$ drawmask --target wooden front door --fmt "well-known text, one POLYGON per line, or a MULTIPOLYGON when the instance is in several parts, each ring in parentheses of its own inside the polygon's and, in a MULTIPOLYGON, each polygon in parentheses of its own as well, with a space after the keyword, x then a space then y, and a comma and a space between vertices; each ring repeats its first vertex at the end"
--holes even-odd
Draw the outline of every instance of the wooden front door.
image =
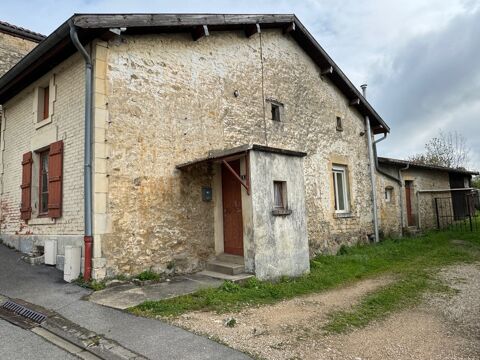
MULTIPOLYGON (((241 189, 241 185, 239 182, 226 166, 222 164, 222 188, 223 210, 224 247, 224 252, 230 254, 243 256, 243 227, 242 212, 241 189)), ((238 174, 240 174, 240 160, 230 161, 229 163, 233 170, 238 174)))
POLYGON ((405 190, 406 202, 407 218, 407 222, 408 226, 415 226, 415 220, 412 209, 412 200, 413 186, 413 182, 411 181, 405 181, 405 190))

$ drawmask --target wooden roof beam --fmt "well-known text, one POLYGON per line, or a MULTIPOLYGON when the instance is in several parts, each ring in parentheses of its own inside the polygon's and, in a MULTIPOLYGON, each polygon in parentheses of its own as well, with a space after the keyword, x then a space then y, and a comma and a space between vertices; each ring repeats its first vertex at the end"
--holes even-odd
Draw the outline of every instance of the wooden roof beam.
POLYGON ((257 24, 250 24, 245 27, 245 36, 249 38, 254 35, 261 32, 260 24, 256 23, 257 24))
POLYGON ((295 31, 296 26, 295 23, 296 22, 291 22, 290 24, 285 27, 284 26, 283 33, 283 34, 287 34, 292 32, 295 31))
POLYGON ((192 33, 192 37, 194 41, 196 41, 203 37, 208 36, 209 36, 209 32, 208 27, 207 25, 201 25, 193 28, 192 33))
POLYGON ((333 73, 333 67, 332 66, 322 69, 321 70, 321 74, 322 76, 329 75, 333 73))
POLYGON ((360 105, 360 99, 358 98, 356 98, 352 100, 351 99, 349 105, 352 106, 356 106, 360 105))

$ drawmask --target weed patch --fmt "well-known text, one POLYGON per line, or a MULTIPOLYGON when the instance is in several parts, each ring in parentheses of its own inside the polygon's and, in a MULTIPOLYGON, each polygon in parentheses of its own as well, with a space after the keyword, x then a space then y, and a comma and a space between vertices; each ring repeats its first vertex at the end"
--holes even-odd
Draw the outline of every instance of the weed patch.
POLYGON ((343 331, 351 326, 363 326, 371 321, 385 316, 391 312, 416 303, 424 292, 432 289, 436 286, 429 275, 433 269, 455 263, 479 260, 480 233, 432 232, 425 236, 384 241, 378 244, 356 246, 343 250, 341 255, 330 255, 318 256, 311 261, 311 273, 297 278, 284 278, 277 282, 260 281, 254 277, 242 285, 226 283, 216 289, 204 289, 191 294, 159 301, 148 301, 128 310, 138 315, 147 316, 177 316, 188 311, 201 310, 222 312, 238 310, 246 306, 274 303, 281 300, 322 291, 370 277, 388 274, 396 276, 399 281, 366 297, 359 305, 350 311, 333 314, 325 330, 334 332, 343 331), (451 239, 463 240, 465 244, 452 243, 451 239))

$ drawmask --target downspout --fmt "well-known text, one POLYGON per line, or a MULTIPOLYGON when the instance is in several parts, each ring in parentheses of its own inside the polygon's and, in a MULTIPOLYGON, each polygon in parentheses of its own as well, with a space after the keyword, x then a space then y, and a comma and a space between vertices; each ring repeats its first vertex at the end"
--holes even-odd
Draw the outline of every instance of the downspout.
MULTIPOLYGON (((379 231, 378 220, 377 197, 376 191, 375 170, 375 165, 373 147, 373 142, 369 117, 366 114, 365 119, 366 130, 368 145, 368 151, 370 167, 370 175, 372 195, 373 211, 374 238, 375 243, 379 243, 379 231)), ((367 84, 360 85, 363 91, 364 98, 366 98, 366 92, 367 84)))
POLYGON ((93 242, 92 219, 92 73, 93 73, 91 57, 90 56, 79 40, 75 25, 71 19, 69 22, 71 39, 74 45, 85 60, 85 128, 84 151, 84 250, 84 272, 83 276, 85 282, 91 280, 92 262, 92 250, 93 242))
POLYGON ((401 233, 403 237, 403 230, 405 226, 404 216, 404 212, 403 195, 404 195, 403 182, 402 171, 408 170, 410 166, 410 164, 407 164, 404 168, 400 168, 398 171, 399 178, 400 184, 400 192, 401 190, 400 197, 401 219, 401 233))
MULTIPOLYGON (((403 221, 404 223, 403 214, 403 203, 402 188, 401 171, 404 169, 399 169, 399 173, 398 178, 386 172, 382 169, 380 168, 378 160, 376 144, 386 139, 388 133, 384 133, 383 137, 375 141, 374 142, 374 149, 375 165, 377 172, 394 181, 398 183, 399 185, 399 204, 401 212, 400 217, 400 221, 401 225, 400 232, 401 236, 403 236, 403 221)), ((409 165, 407 165, 408 169, 409 165)))

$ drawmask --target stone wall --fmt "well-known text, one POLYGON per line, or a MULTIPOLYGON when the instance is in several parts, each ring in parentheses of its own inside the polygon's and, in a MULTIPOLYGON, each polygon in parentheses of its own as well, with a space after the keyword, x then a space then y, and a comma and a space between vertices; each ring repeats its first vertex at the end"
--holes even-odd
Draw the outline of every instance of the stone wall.
POLYGON ((19 37, 4 33, 0 32, 0 77, 2 76, 19 61, 29 52, 37 45, 37 43, 19 37))
POLYGON ((105 132, 109 157, 107 164, 109 179, 107 209, 111 222, 111 233, 103 236, 102 246, 110 273, 135 273, 151 266, 159 272, 182 262, 179 272, 200 268, 213 251, 214 212, 212 204, 201 202, 201 186, 212 184, 212 170, 207 166, 185 172, 176 171, 174 165, 204 156, 209 150, 229 148, 248 143, 254 143, 308 152, 304 167, 308 232, 311 254, 336 250, 343 243, 351 244, 365 240, 372 231, 372 215, 366 137, 359 134, 365 130, 363 119, 336 87, 320 76, 320 70, 289 35, 283 35, 280 30, 266 30, 247 39, 243 32, 213 32, 207 37, 193 43, 190 34, 169 34, 126 36, 112 40, 108 45, 108 126, 105 132), (348 217, 336 218, 333 208, 331 165, 338 159, 349 166, 351 213, 348 217), (285 119, 280 123, 270 120, 270 100, 284 103, 285 119), (344 131, 336 131, 336 116, 343 117, 344 131))
POLYGON ((251 193, 253 228, 251 243, 246 246, 254 248, 254 272, 259 279, 268 279, 277 278, 283 275, 292 276, 299 276, 309 271, 309 256, 305 204, 305 189, 303 176, 299 175, 303 173, 303 158, 254 151, 250 153, 251 175, 251 193), (292 212, 287 215, 273 215, 274 193, 273 181, 282 181, 286 183, 285 199, 288 210, 292 212))
POLYGON ((84 108, 84 62, 78 54, 73 56, 33 83, 5 104, 1 132, 1 149, 0 166, 2 177, 1 199, 0 238, 13 246, 27 250, 35 245, 42 245, 45 238, 53 236, 59 241, 58 250, 62 256, 64 244, 82 244, 84 227, 83 214, 83 170, 84 108), (20 213, 22 170, 22 155, 30 151, 34 152, 58 140, 64 140, 63 177, 63 204, 62 217, 55 219, 37 217, 38 213, 38 179, 38 155, 34 153, 34 161, 32 181, 32 219, 27 223, 20 219, 20 213), (50 84, 50 106, 52 113, 48 119, 38 124, 36 114, 36 87, 50 84))
MULTIPOLYGON (((379 202, 379 209, 380 229, 383 235, 387 237, 396 237, 401 235, 401 228, 407 228, 406 195, 404 185, 406 181, 413 181, 413 190, 411 199, 412 203, 412 211, 417 227, 424 230, 435 228, 436 226, 435 197, 448 198, 452 197, 450 192, 423 192, 426 190, 443 190, 450 189, 449 177, 448 172, 444 171, 424 169, 415 167, 411 167, 407 170, 402 171, 402 187, 396 182, 380 174, 377 178, 377 191, 379 202), (386 202, 384 192, 386 187, 391 187, 393 191, 392 202, 386 202), (402 215, 403 217, 403 227, 402 224, 402 215)), ((394 176, 398 177, 398 167, 382 165, 382 169, 394 176)))
MULTIPOLYGON (((402 196, 404 197, 403 188, 400 187, 399 183, 377 172, 376 181, 378 214, 380 234, 380 238, 395 238, 400 237, 402 233, 401 218, 402 215, 401 210, 405 200, 400 198, 402 196), (390 201, 387 201, 385 192, 389 190, 391 194, 390 201)), ((393 176, 398 176, 395 170, 392 173, 393 176)))

